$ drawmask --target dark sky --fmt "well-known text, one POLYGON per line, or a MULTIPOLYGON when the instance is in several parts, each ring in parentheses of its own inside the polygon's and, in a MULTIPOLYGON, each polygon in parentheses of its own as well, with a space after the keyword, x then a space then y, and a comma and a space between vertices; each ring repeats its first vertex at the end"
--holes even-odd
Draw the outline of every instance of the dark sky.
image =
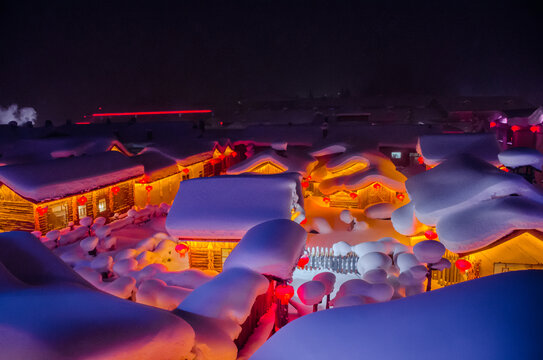
POLYGON ((543 95, 543 66, 542 15, 531 2, 513 1, 360 1, 220 1, 55 1, 0 0, 0 105, 6 106, 12 102, 36 108, 42 121, 46 118, 62 120, 93 112, 100 106, 107 111, 177 109, 205 102, 229 101, 233 99, 307 95, 311 89, 314 95, 331 94, 342 88, 349 88, 352 94, 482 94, 543 95))

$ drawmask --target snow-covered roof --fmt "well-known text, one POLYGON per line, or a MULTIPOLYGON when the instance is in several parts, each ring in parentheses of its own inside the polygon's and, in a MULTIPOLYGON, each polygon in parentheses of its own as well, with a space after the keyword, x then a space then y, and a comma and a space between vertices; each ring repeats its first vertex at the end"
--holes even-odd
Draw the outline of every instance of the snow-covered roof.
POLYGON ((213 158, 213 151, 216 147, 218 143, 216 141, 204 140, 196 141, 183 138, 178 140, 175 142, 167 142, 153 145, 146 148, 146 150, 156 150, 172 158, 177 161, 177 163, 183 166, 187 166, 213 158))
POLYGON ((180 187, 166 221, 166 228, 172 236, 186 238, 234 239, 241 239, 250 228, 265 221, 277 219, 290 219, 292 209, 298 204, 303 205, 299 181, 300 175, 293 173, 285 173, 274 175, 227 175, 215 177, 191 179, 180 183, 180 187))
POLYGON ((348 166, 355 163, 360 163, 364 165, 364 168, 354 173, 346 175, 342 175, 324 179, 319 186, 319 190, 324 194, 331 194, 338 191, 350 191, 366 187, 372 183, 378 182, 393 190, 401 192, 405 191, 405 187, 404 183, 407 178, 399 172, 389 158, 377 152, 363 152, 361 153, 350 153, 344 154, 332 159, 326 164, 326 168, 331 171, 337 170, 348 166))
POLYGON ((303 227, 292 221, 285 219, 273 220, 257 225, 249 230, 233 250, 224 263, 223 269, 227 269, 239 267, 248 268, 263 275, 267 275, 286 280, 292 278, 292 273, 297 264, 298 258, 302 255, 305 245, 307 234, 303 227))
POLYGON ((308 173, 312 170, 312 165, 316 164, 316 159, 305 152, 295 149, 289 148, 283 153, 272 149, 266 150, 256 154, 249 158, 231 167, 227 170, 227 174, 234 175, 247 172, 259 165, 269 162, 279 166, 289 172, 297 172, 306 177, 308 173))
POLYGON ((504 151, 498 154, 499 161, 505 166, 509 168, 514 168, 524 166, 532 166, 537 169, 541 170, 543 166, 543 154, 535 149, 519 147, 520 148, 512 148, 504 151))
POLYGON ((176 161, 158 151, 154 150, 146 150, 141 153, 133 157, 134 161, 144 166, 144 171, 146 175, 150 178, 150 181, 154 181, 174 174, 180 171, 179 170, 176 161))
POLYGON ((543 337, 543 312, 539 311, 540 300, 543 296, 543 271, 514 271, 465 282, 404 299, 381 303, 346 307, 318 312, 291 322, 271 337, 250 359, 257 360, 288 359, 305 359, 320 360, 353 358, 364 359, 435 359, 447 360, 466 359, 528 359, 539 358, 541 354, 541 345, 537 339, 543 337), (508 329, 516 329, 513 335, 508 329), (440 320, 445 315, 447 320, 440 320))
POLYGON ((345 152, 347 149, 347 145, 339 143, 337 144, 328 144, 317 148, 311 152, 309 153, 313 156, 317 157, 336 154, 345 152))
POLYGON ((417 151, 424 159, 426 165, 436 165, 440 163, 444 160, 453 156, 461 154, 468 154, 479 158, 493 164, 498 165, 499 161, 497 156, 500 151, 499 145, 494 134, 488 133, 482 134, 444 134, 424 135, 420 136, 417 145, 417 151))
POLYGON ((89 191, 140 176, 144 174, 144 168, 128 157, 116 151, 76 157, 63 158, 39 162, 4 166, 0 168, 0 181, 21 196, 35 202, 39 202, 61 198, 71 195, 89 191))
POLYGON ((414 205, 417 218, 426 225, 435 225, 440 217, 457 210, 465 208, 484 200, 516 194, 528 197, 543 204, 543 191, 531 185, 521 176, 503 171, 480 159, 467 155, 461 155, 445 161, 432 169, 409 178, 406 182, 406 187, 411 201, 414 205))
POLYGON ((438 220, 436 229, 440 240, 449 250, 458 253, 472 252, 485 247, 516 230, 523 229, 532 229, 543 231, 543 204, 522 196, 511 196, 509 197, 486 200, 467 208, 444 215, 438 220))
POLYGON ((90 137, 77 136, 73 137, 60 137, 40 139, 19 139, 3 142, 0 146, 0 158, 2 163, 7 164, 14 164, 41 161, 65 157, 95 154, 109 151, 113 148, 116 147, 126 155, 130 154, 123 145, 117 140, 111 137, 90 137))

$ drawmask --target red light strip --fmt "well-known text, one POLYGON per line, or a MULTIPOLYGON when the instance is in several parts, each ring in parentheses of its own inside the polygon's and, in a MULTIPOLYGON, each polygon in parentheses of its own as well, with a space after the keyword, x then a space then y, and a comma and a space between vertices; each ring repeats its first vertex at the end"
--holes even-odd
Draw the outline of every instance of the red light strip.
POLYGON ((151 115, 174 114, 185 114, 206 113, 210 113, 213 111, 211 110, 184 110, 180 111, 163 111, 141 112, 135 112, 113 113, 98 113, 92 114, 93 117, 108 116, 128 116, 133 115, 131 116, 140 115, 151 115))
POLYGON ((89 122, 76 122, 76 125, 88 125, 92 123, 89 122))

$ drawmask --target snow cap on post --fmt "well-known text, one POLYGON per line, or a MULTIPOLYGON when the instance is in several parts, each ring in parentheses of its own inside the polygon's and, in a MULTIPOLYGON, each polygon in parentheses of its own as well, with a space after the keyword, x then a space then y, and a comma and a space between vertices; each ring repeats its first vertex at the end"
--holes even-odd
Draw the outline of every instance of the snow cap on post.
POLYGON ((439 262, 445 253, 445 246, 441 243, 437 241, 433 240, 426 240, 418 243, 413 247, 413 251, 415 256, 420 262, 425 263, 431 264, 439 262))
POLYGON ((326 293, 325 285, 319 281, 313 280, 305 283, 300 286, 297 290, 298 296, 302 302, 306 305, 313 305, 317 304, 321 302, 323 297, 326 293))
POLYGON ((313 277, 314 282, 315 281, 320 281, 325 287, 325 295, 329 295, 334 289, 334 287, 336 280, 336 276, 331 272, 321 272, 313 277))

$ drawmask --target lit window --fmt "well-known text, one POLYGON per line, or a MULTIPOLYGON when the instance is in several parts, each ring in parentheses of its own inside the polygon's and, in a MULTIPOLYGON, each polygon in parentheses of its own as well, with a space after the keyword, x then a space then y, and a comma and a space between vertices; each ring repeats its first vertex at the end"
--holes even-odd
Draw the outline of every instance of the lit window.
POLYGON ((78 216, 80 219, 85 217, 87 216, 86 205, 79 205, 78 208, 78 216))
POLYGON ((401 159, 402 155, 402 153, 400 152, 391 152, 391 158, 394 159, 401 159))
POLYGON ((98 211, 101 212, 107 211, 106 210, 107 208, 106 203, 106 199, 100 199, 98 203, 98 211))

